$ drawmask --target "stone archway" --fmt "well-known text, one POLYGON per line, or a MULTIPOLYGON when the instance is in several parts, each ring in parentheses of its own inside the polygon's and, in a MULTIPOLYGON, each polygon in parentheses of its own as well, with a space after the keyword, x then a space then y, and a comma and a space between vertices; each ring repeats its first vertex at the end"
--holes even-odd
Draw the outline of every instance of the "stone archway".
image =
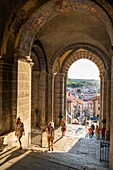
MULTIPOLYGON (((108 5, 105 9, 106 4, 102 3, 102 5, 96 1, 92 3, 90 1, 86 3, 85 1, 81 2, 80 3, 69 0, 64 0, 60 1, 56 0, 55 1, 51 1, 47 3, 44 5, 43 3, 41 7, 35 7, 35 3, 36 2, 32 3, 32 7, 29 6, 28 3, 24 4, 22 8, 18 13, 17 17, 16 18, 15 11, 13 11, 12 15, 7 24, 6 27, 4 34, 4 40, 2 45, 2 49, 1 51, 2 55, 6 55, 7 48, 8 50, 9 48, 9 40, 12 36, 14 40, 12 44, 12 52, 13 50, 15 54, 14 61, 17 57, 18 60, 20 58, 21 62, 23 60, 26 62, 31 62, 30 59, 31 51, 33 46, 34 40, 36 41, 40 38, 38 34, 39 33, 41 28, 49 21, 61 16, 62 15, 66 16, 66 14, 70 14, 74 12, 78 12, 82 11, 82 13, 90 15, 97 19, 97 21, 100 21, 102 27, 104 24, 105 30, 105 34, 107 31, 107 36, 110 37, 111 45, 112 43, 112 23, 112 19, 109 14, 111 11, 108 5), (31 9, 31 15, 28 15, 28 11, 30 11, 31 9), (14 21, 11 19, 14 18, 14 21), (25 57, 28 56, 30 57, 25 57)), ((51 69, 52 65, 56 59, 54 54, 55 50, 54 53, 50 53, 53 55, 48 56, 48 62, 51 69), (50 61, 53 60, 53 62, 50 61)), ((49 79, 48 83, 52 84, 52 71, 49 69, 50 70, 48 75, 49 79)), ((49 101, 48 113, 51 107, 51 110, 53 110, 53 106, 51 106, 51 101, 50 103, 49 101)), ((98 43, 99 48, 101 45, 102 49, 104 49, 103 45, 97 41, 93 44, 98 43)), ((51 100, 53 98, 51 94, 52 94, 51 90, 52 88, 50 87, 50 96, 51 100)), ((86 41, 86 38, 82 40, 81 41, 82 36, 79 41, 82 42, 86 41)), ((57 52, 60 48, 62 47, 58 48, 57 46, 57 52)), ((14 104, 13 108, 17 108, 14 104)), ((14 114, 16 113, 15 109, 14 110, 14 114)), ((71 44, 69 48, 70 50, 71 46, 71 44)))
MULTIPOLYGON (((54 77, 55 84, 58 84, 59 81, 59 87, 56 85, 54 93, 55 101, 59 101, 61 102, 54 103, 54 109, 56 125, 58 125, 58 122, 56 118, 58 118, 59 112, 62 113, 64 113, 66 117, 66 84, 67 74, 68 70, 71 65, 72 64, 79 59, 84 58, 88 59, 95 63, 97 66, 100 72, 101 89, 100 96, 101 103, 100 118, 99 117, 100 125, 100 129, 102 125, 102 123, 101 122, 103 118, 106 118, 107 122, 106 130, 107 134, 107 138, 109 141, 110 135, 110 92, 110 80, 111 82, 110 75, 110 60, 109 60, 107 55, 103 52, 97 48, 94 51, 94 48, 87 44, 88 45, 79 44, 75 44, 75 47, 73 44, 70 49, 68 48, 67 47, 68 51, 64 52, 64 54, 61 56, 62 52, 66 50, 66 48, 61 51, 60 52, 59 54, 57 53, 55 58, 57 58, 53 68, 50 68, 54 74, 55 71, 56 73, 54 77), (59 56, 60 56, 62 57, 56 57, 59 56)), ((52 59, 51 62, 53 61, 52 59)))
MULTIPOLYGON (((1 119, 0 125, 2 128, 3 132, 7 132, 10 128, 4 130, 3 124, 7 117, 6 111, 9 111, 8 115, 10 115, 15 118, 17 115, 22 117, 23 120, 26 120, 25 126, 27 130, 26 134, 32 129, 30 128, 31 122, 31 82, 32 62, 31 58, 33 59, 36 65, 37 61, 41 63, 41 65, 37 65, 37 69, 38 71, 42 69, 42 73, 44 78, 43 85, 44 94, 48 100, 48 104, 43 106, 47 109, 48 116, 47 120, 53 119, 54 106, 54 102, 55 102, 53 93, 55 88, 57 93, 59 98, 59 104, 60 106, 58 112, 61 111, 61 112, 65 111, 65 89, 66 79, 65 75, 68 67, 67 63, 64 72, 60 68, 62 62, 58 63, 58 67, 57 70, 60 70, 59 75, 56 76, 53 69, 59 60, 61 56, 70 50, 72 53, 79 49, 74 50, 75 48, 73 44, 78 43, 82 43, 81 48, 92 52, 98 56, 101 60, 107 71, 103 73, 107 75, 105 80, 102 76, 102 84, 104 84, 103 90, 106 86, 108 91, 107 95, 107 99, 108 103, 105 108, 108 110, 108 115, 110 112, 110 93, 111 89, 110 84, 110 73, 112 73, 111 66, 111 59, 112 55, 110 52, 111 47, 113 44, 112 10, 106 2, 97 0, 93 1, 79 1, 81 2, 70 0, 58 0, 50 1, 46 3, 48 1, 43 1, 42 4, 37 4, 38 0, 30 1, 29 0, 25 3, 21 4, 21 8, 16 7, 13 12, 7 23, 4 33, 3 41, 1 51, 1 59, 2 59, 0 63, 2 76, 1 81, 2 86, 0 87, 2 92, 5 94, 1 97, 2 99, 0 105, 2 106, 0 115, 1 119), (38 40, 40 40, 46 50, 47 62, 42 53, 39 55, 43 57, 42 61, 40 56, 38 59, 36 57, 38 54, 37 50, 40 51, 33 43, 38 40), (78 19, 79 16, 81 20, 80 24, 76 24, 75 19, 78 19), (8 60, 10 56, 14 63, 10 63, 8 60), (70 23, 70 19, 73 18, 71 24, 71 29, 69 29, 70 23), (52 23, 52 30, 47 29, 52 23), (85 24, 82 19, 83 15, 85 18, 85 24), (8 107, 4 104, 8 100, 8 107), (9 74, 12 75, 11 79, 8 78, 9 74), (10 103, 9 101, 9 97, 12 94, 10 103), (61 28, 56 29, 58 24, 61 28), (62 23, 62 18, 65 19, 63 24, 62 23), (54 84, 54 78, 57 83, 58 84, 54 84), (57 29, 58 34, 54 35, 57 29), (58 18, 58 22, 54 20, 58 18), (78 29, 74 29, 79 25, 78 29), (54 100, 53 104, 50 103, 54 100), (63 29, 62 24, 65 27, 63 29), (84 27, 80 29, 82 25, 84 27), (92 47, 88 44, 92 44, 92 47), (8 89, 6 88, 8 83, 8 89), (86 29, 86 24, 88 26, 86 29), (33 48, 34 45, 35 51, 33 48), (108 82, 106 83, 107 78, 108 82), (59 84, 59 87, 56 85, 59 84), (62 93, 62 96, 59 94, 62 93), (7 109, 10 108, 10 111, 7 109), (105 36, 103 39, 103 35, 105 36)), ((113 133, 111 130, 111 142, 113 143, 112 137, 113 133)), ((112 152, 112 147, 111 150, 111 155, 113 155, 112 152)), ((113 105, 112 103, 111 110, 112 110, 113 105)), ((28 136, 26 135, 26 142, 28 136)), ((94 59, 95 62, 99 61, 94 59)), ((108 128, 109 126, 109 120, 108 122, 108 128)), ((112 126, 112 119, 111 124, 112 126)), ((104 102, 104 96, 103 99, 104 102)), ((56 117, 57 120, 57 114, 56 117)))

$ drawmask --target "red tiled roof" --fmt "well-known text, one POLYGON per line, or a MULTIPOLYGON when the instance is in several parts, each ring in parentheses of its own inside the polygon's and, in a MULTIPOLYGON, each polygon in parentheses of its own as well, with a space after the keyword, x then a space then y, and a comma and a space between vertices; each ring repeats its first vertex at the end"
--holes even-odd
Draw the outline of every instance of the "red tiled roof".
POLYGON ((75 96, 71 95, 66 97, 68 98, 66 99, 72 100, 72 102, 75 98, 75 96))
POLYGON ((84 101, 80 99, 77 97, 75 98, 76 102, 78 102, 80 104, 84 104, 84 101))
POLYGON ((67 96, 67 102, 73 102, 74 100, 80 104, 84 104, 84 101, 80 99, 76 96, 76 97, 72 95, 68 95, 70 96, 67 96))
POLYGON ((67 99, 67 102, 73 102, 73 100, 67 99))
POLYGON ((96 96, 92 98, 92 101, 96 100, 100 100, 100 96, 96 96))

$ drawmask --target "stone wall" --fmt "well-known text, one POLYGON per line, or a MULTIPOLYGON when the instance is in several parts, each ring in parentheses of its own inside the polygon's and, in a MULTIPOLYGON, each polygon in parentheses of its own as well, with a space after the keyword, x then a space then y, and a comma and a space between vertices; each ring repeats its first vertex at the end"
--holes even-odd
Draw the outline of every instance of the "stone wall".
POLYGON ((12 65, 9 65, 3 62, 4 63, 0 63, 0 129, 3 129, 0 132, 0 134, 3 134, 7 132, 11 131, 12 127, 12 119, 11 115, 12 111, 12 100, 11 102, 12 94, 12 65))
POLYGON ((28 133, 31 132, 31 69, 30 64, 24 61, 20 60, 18 60, 18 82, 17 86, 18 84, 17 91, 17 117, 20 117, 23 123, 24 123, 25 131, 25 138, 23 142, 24 142, 23 145, 27 145, 28 143, 28 133))
POLYGON ((59 114, 64 114, 64 75, 61 73, 57 73, 55 77, 54 88, 54 118, 55 126, 58 126, 59 124, 59 114))
POLYGON ((109 164, 110 170, 113 170, 113 56, 112 58, 112 65, 111 69, 112 67, 111 72, 111 107, 110 120, 110 159, 109 164))

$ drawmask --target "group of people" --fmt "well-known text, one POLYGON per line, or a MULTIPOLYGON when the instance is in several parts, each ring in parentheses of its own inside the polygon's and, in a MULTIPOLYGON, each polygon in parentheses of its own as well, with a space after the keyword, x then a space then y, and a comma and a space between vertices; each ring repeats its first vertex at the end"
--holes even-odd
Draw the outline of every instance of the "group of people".
MULTIPOLYGON (((24 125, 22 121, 21 120, 19 116, 16 121, 15 132, 15 136, 16 134, 19 144, 21 150, 22 148, 22 144, 21 139, 24 134, 25 136, 24 125)), ((49 152, 51 147, 52 151, 53 151, 53 143, 55 135, 54 128, 52 124, 52 123, 51 121, 45 129, 47 134, 48 148, 49 152)), ((97 141, 100 137, 100 130, 101 130, 102 140, 105 140, 105 130, 106 130, 104 126, 102 129, 100 129, 98 125, 96 125, 96 129, 93 123, 88 130, 89 132, 89 138, 92 138, 94 134, 94 130, 95 132, 97 141)), ((60 124, 61 127, 62 137, 65 136, 66 128, 66 124, 64 120, 62 120, 60 124)))
POLYGON ((95 131, 97 141, 99 138, 100 140, 100 133, 101 131, 101 136, 102 140, 105 140, 105 134, 106 128, 103 126, 101 130, 97 124, 95 129, 95 127, 93 123, 88 130, 89 130, 89 138, 92 138, 94 134, 94 129, 95 131))
MULTIPOLYGON (((21 150, 22 148, 22 144, 21 139, 23 135, 25 135, 24 125, 19 116, 16 121, 15 130, 15 134, 17 137, 19 144, 21 150)), ((51 121, 45 129, 47 134, 48 148, 49 152, 51 147, 52 151, 53 151, 53 143, 55 135, 54 128, 52 124, 52 123, 51 121)), ((66 128, 66 124, 64 120, 62 120, 60 125, 61 127, 62 137, 65 136, 66 128)))

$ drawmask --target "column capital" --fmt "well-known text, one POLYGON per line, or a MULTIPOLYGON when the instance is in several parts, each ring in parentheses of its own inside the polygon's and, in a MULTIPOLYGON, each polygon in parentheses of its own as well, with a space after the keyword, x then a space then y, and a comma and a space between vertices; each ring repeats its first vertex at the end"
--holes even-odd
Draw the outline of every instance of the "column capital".
POLYGON ((65 77, 65 73, 56 73, 55 76, 61 76, 65 77))
POLYGON ((35 64, 33 63, 31 58, 29 57, 31 56, 25 56, 23 57, 19 57, 19 61, 20 60, 24 62, 29 63, 31 67, 35 64))

